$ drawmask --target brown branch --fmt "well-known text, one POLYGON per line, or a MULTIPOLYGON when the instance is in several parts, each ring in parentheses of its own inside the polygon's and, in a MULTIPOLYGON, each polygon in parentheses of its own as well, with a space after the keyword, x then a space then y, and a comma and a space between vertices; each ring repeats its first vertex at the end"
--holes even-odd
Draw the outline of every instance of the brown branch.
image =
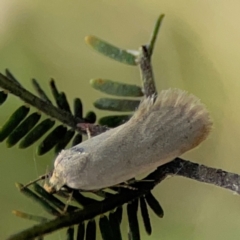
POLYGON ((147 46, 142 46, 139 51, 140 51, 140 53, 138 61, 140 67, 140 71, 143 84, 143 91, 146 97, 150 96, 155 95, 157 92, 154 80, 154 77, 151 62, 151 54, 150 54, 147 46))
POLYGON ((76 127, 77 123, 82 122, 83 122, 83 120, 79 118, 75 118, 69 113, 54 106, 48 102, 45 101, 39 98, 31 93, 21 86, 16 84, 12 81, 0 73, 0 87, 8 91, 18 97, 26 103, 33 106, 34 107, 51 117, 58 120, 64 124, 74 129, 76 129, 76 127))
MULTIPOLYGON (((75 117, 70 113, 54 106, 49 101, 45 101, 34 95, 19 84, 18 84, 0 73, 0 87, 14 95, 18 97, 23 101, 28 104, 36 108, 47 115, 48 116, 53 118, 68 126, 77 131, 83 134, 86 134, 86 131, 77 127, 78 122, 79 123, 86 123, 83 119, 75 117)), ((106 130, 103 126, 103 130, 100 125, 97 130, 99 134, 104 131, 106 130)))
POLYGON ((139 190, 133 190, 125 189, 120 193, 107 198, 101 202, 92 204, 81 210, 76 210, 75 212, 67 214, 44 223, 36 225, 19 233, 9 237, 8 240, 30 239, 39 236, 67 227, 77 224, 83 221, 91 219, 101 214, 105 213, 144 195, 150 191, 168 176, 180 176, 196 180, 201 182, 206 183, 230 190, 240 195, 240 175, 224 171, 220 169, 212 168, 178 158, 173 161, 160 167, 155 171, 147 176, 144 180, 153 180, 151 181, 144 181, 136 183, 133 186, 139 190))
POLYGON ((147 179, 153 179, 156 185, 169 175, 173 176, 180 176, 195 180, 201 182, 213 185, 233 191, 235 193, 240 194, 240 175, 235 173, 228 172, 220 169, 214 168, 184 160, 180 158, 176 158, 176 159, 168 164, 162 166, 148 176, 147 179))

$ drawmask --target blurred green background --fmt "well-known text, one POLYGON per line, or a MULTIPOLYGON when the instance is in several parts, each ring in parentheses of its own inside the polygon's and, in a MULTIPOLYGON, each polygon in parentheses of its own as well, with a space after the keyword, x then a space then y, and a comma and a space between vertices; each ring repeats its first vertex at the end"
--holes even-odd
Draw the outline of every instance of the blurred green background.
MULTIPOLYGON (((70 102, 77 96, 82 98, 85 111, 94 109, 91 102, 103 95, 90 88, 89 79, 98 77, 139 84, 139 69, 112 61, 92 51, 84 42, 84 37, 89 34, 93 34, 118 46, 130 49, 135 49, 147 42, 156 19, 162 13, 166 13, 153 57, 153 63, 158 89, 175 87, 187 90, 201 98, 210 111, 215 123, 212 135, 202 146, 183 157, 200 163, 234 172, 240 173, 239 149, 240 133, 239 123, 240 119, 239 103, 240 97, 240 44, 239 14, 240 2, 236 0, 227 1, 223 0, 144 0, 132 1, 126 0, 72 1, 54 0, 48 1, 32 0, 0 0, 0 71, 9 68, 27 89, 33 90, 29 79, 35 77, 49 94, 48 82, 51 77, 55 78, 59 88, 67 93, 70 102)), ((140 225, 143 239, 155 240, 162 239, 168 240, 239 239, 240 231, 240 197, 228 191, 178 177, 170 177, 154 190, 165 211, 165 216, 161 220, 152 214, 153 235, 149 237, 145 234, 141 220, 140 225)), ((19 193, 14 186, 14 182, 26 183, 41 174, 45 173, 47 168, 51 168, 54 156, 52 152, 43 157, 37 157, 34 147, 24 150, 6 148, 5 143, 1 143, 0 148, 0 199, 1 203, 0 212, 0 239, 4 239, 10 234, 34 224, 26 220, 18 219, 10 213, 15 209, 40 215, 45 214, 43 210, 19 193)), ((16 97, 11 96, 0 109, 0 124, 3 124, 8 117, 21 103, 16 97)), ((46 239, 65 239, 65 236, 57 233, 46 239)), ((126 220, 122 227, 126 240, 126 220)), ((99 117, 107 113, 96 110, 99 117)))

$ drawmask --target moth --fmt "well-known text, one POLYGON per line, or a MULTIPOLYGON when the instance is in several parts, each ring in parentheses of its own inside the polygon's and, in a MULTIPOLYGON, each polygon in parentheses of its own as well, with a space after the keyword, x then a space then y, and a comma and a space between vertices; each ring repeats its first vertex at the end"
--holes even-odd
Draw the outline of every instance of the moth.
POLYGON ((141 102, 138 108, 129 121, 117 127, 85 141, 67 150, 62 150, 55 160, 53 173, 49 181, 50 186, 57 191, 65 185, 73 189, 78 189, 90 191, 113 186, 155 169, 160 166, 169 162, 186 152, 196 147, 209 136, 212 126, 212 121, 206 108, 197 97, 179 89, 168 89, 160 92, 158 96, 154 96, 146 98, 141 102))

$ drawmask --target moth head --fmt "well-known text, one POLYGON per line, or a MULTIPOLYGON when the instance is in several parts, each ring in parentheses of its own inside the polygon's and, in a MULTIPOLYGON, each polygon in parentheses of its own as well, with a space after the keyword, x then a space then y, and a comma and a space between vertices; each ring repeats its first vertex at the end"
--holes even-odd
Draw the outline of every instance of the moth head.
POLYGON ((65 184, 65 180, 62 173, 58 171, 54 170, 52 175, 49 181, 49 188, 48 192, 55 192, 60 190, 65 184))
POLYGON ((66 180, 64 170, 64 160, 66 157, 66 151, 62 150, 58 156, 57 157, 54 163, 54 169, 51 176, 49 180, 49 183, 44 186, 45 190, 49 192, 54 192, 58 191, 66 184, 66 180))
POLYGON ((49 181, 49 185, 51 189, 51 192, 59 191, 64 185, 74 189, 78 189, 80 187, 82 182, 81 175, 84 170, 88 157, 88 156, 87 152, 86 154, 83 149, 76 146, 72 148, 67 150, 62 150, 58 156, 57 157, 54 163, 54 169, 49 181))

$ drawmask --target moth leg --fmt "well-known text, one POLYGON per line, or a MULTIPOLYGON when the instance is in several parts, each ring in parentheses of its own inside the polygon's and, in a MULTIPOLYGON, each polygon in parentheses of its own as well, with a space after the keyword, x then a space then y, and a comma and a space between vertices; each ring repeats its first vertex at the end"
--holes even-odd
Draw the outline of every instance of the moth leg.
POLYGON ((131 186, 131 184, 137 183, 140 182, 152 182, 155 180, 150 180, 146 179, 145 181, 145 179, 139 180, 135 180, 137 179, 134 178, 130 179, 127 181, 123 183, 115 185, 112 187, 126 188, 132 190, 138 190, 138 188, 136 187, 131 186))
POLYGON ((86 133, 88 137, 89 140, 92 136, 91 128, 90 124, 86 123, 78 123, 77 126, 78 128, 86 132, 86 133))
POLYGON ((69 197, 67 201, 66 200, 66 204, 64 208, 63 213, 66 213, 68 208, 69 204, 72 200, 73 195, 73 191, 71 191, 71 194, 70 192, 69 197))
POLYGON ((77 125, 77 129, 78 128, 82 131, 86 132, 87 134, 87 129, 89 130, 91 137, 96 136, 100 134, 109 130, 111 128, 109 128, 105 126, 95 124, 85 123, 78 123, 77 125))
POLYGON ((24 189, 37 182, 42 180, 46 180, 47 179, 51 176, 52 172, 49 172, 49 173, 39 176, 38 178, 32 181, 31 181, 22 187, 22 189, 24 189))
POLYGON ((127 183, 122 183, 120 184, 114 185, 113 187, 123 188, 131 190, 136 190, 134 191, 138 190, 138 188, 131 186, 127 183))
POLYGON ((86 128, 86 130, 88 138, 89 140, 91 137, 91 133, 89 129, 90 128, 86 128))

